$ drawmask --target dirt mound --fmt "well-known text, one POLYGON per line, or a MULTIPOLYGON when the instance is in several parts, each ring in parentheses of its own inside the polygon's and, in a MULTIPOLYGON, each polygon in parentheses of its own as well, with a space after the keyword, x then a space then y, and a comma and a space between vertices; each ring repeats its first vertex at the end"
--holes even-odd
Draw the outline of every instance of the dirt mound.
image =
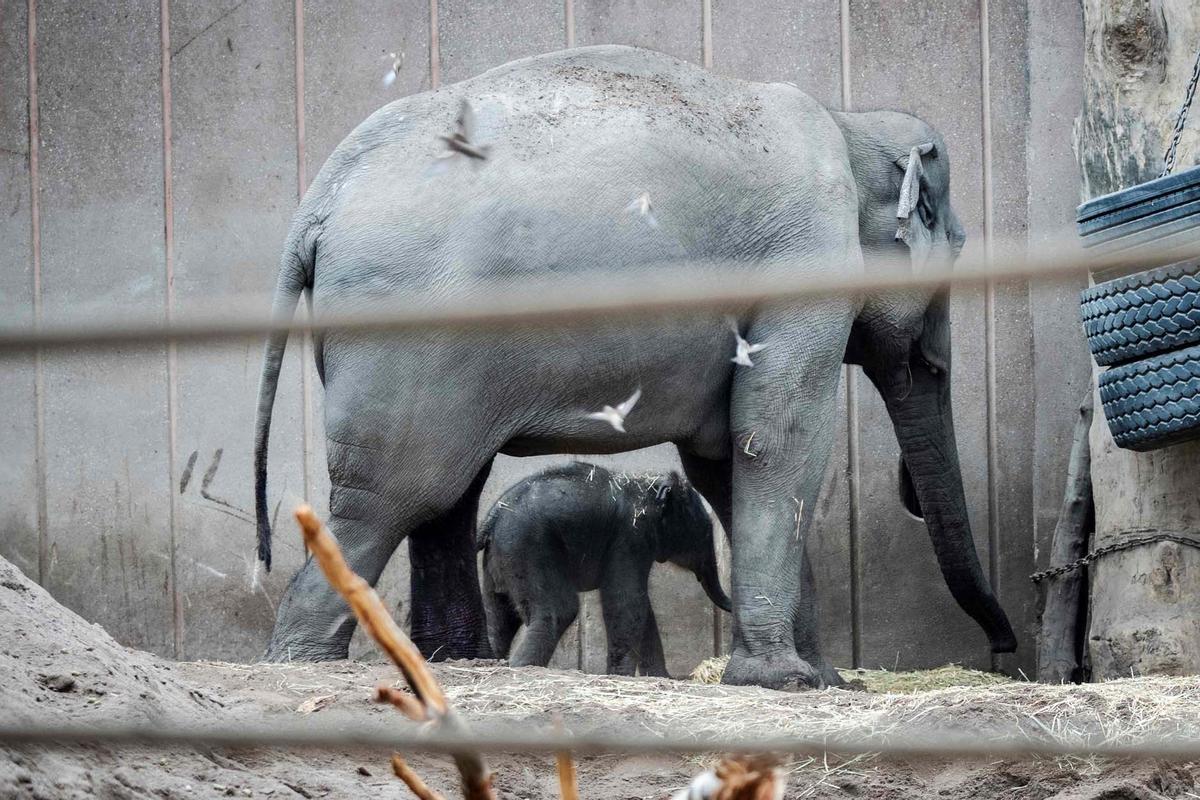
MULTIPOLYGON (((492 661, 436 664, 435 671, 456 709, 479 724, 545 725, 560 714, 570 729, 818 735, 851 731, 903 731, 923 720, 945 728, 980 730, 1016 724, 1065 737, 1094 735, 1116 742, 1177 729, 1200 716, 1200 681, 1191 679, 1131 680, 1084 688, 1014 684, 889 695, 834 691, 789 694, 749 687, 708 686, 694 682, 599 676, 534 668, 513 669, 492 661)), ((383 663, 280 664, 174 663, 120 646, 102 630, 55 603, 49 595, 0 558, 0 720, 28 723, 172 720, 197 725, 236 725, 239 720, 310 719, 314 726, 349 725, 359 728, 408 725, 395 711, 369 702, 375 684, 397 679, 393 667, 383 663)), ((388 770, 386 754, 328 751, 283 752, 251 747, 228 751, 29 747, 0 749, 0 797, 58 798, 75 797, 131 798, 408 796, 388 770)), ((977 763, 889 762, 876 757, 798 759, 789 765, 787 797, 912 799, 933 797, 1083 800, 1196 796, 1194 768, 1073 759, 977 763)), ((713 758, 610 755, 580 760, 581 793, 588 798, 664 798, 682 787, 713 758)), ((552 758, 517 755, 491 758, 499 796, 541 800, 559 796, 552 758)), ((457 778, 444 758, 413 756, 409 763, 448 797, 456 796, 457 778)))

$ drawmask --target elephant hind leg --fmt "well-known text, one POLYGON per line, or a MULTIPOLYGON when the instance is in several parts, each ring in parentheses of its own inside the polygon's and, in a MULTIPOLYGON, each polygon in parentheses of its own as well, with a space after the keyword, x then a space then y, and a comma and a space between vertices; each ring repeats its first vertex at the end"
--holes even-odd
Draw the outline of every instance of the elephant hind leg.
POLYGON ((476 552, 476 530, 479 498, 491 469, 490 459, 457 501, 443 514, 417 528, 409 537, 411 581, 411 637, 423 655, 431 661, 453 658, 489 658, 493 653, 488 640, 483 600, 480 592, 476 552))
POLYGON ((489 553, 485 552, 483 574, 483 600, 486 614, 488 635, 494 657, 503 659, 509 655, 511 645, 522 623, 511 597, 497 586, 490 569, 489 553))
POLYGON ((575 590, 564 577, 553 571, 540 573, 536 592, 521 592, 514 599, 526 622, 525 628, 508 660, 512 666, 547 666, 553 656, 561 637, 575 620, 579 610, 579 599, 575 590))
MULTIPOLYGON (((459 502, 477 474, 490 460, 490 453, 460 453, 457 460, 445 452, 421 452, 407 441, 387 441, 383 434, 367 441, 355 438, 351 432, 328 422, 327 448, 331 484, 329 525, 351 569, 374 587, 395 550, 404 538, 427 522, 461 510, 459 502), (471 465, 465 474, 459 471, 464 463, 471 465)), ((345 603, 331 587, 311 558, 292 579, 279 606, 266 658, 277 661, 298 660, 312 661, 345 659, 356 622, 345 603)), ((473 622, 477 629, 471 643, 487 641, 475 570, 474 547, 472 542, 468 580, 477 612, 473 622)))

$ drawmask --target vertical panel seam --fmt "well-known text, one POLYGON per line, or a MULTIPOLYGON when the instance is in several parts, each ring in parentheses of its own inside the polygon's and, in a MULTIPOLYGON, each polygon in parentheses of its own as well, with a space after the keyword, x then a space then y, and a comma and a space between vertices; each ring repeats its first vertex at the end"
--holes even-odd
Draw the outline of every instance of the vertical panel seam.
MULTIPOLYGON (((169 0, 160 0, 160 68, 163 192, 165 301, 165 314, 168 324, 172 321, 175 304, 173 242, 172 105, 170 72, 171 62, 169 24, 169 0)), ((178 377, 177 344, 174 340, 168 340, 166 352, 167 392, 167 422, 169 563, 172 613, 173 649, 175 659, 183 659, 183 617, 178 581, 177 546, 177 503, 174 488, 177 460, 178 416, 178 377)))
MULTIPOLYGON (((700 32, 701 40, 701 62, 704 69, 711 70, 713 64, 712 49, 712 13, 711 0, 700 0, 701 28, 700 32)), ((709 604, 711 609, 712 621, 712 643, 711 656, 722 656, 722 645, 723 641, 720 610, 713 604, 709 604)))
POLYGON ((431 88, 436 89, 440 87, 440 53, 438 7, 438 0, 429 0, 429 61, 431 88))
MULTIPOLYGON (((38 103, 36 0, 27 0, 27 90, 28 160, 30 196, 32 281, 34 326, 39 329, 43 319, 40 223, 40 190, 39 161, 40 139, 38 103)), ((48 505, 46 483, 45 425, 43 351, 39 347, 34 354, 35 370, 34 387, 35 441, 35 484, 38 539, 38 583, 45 585, 49 577, 48 505)))
MULTIPOLYGON (((849 547, 851 642, 852 667, 859 668, 862 663, 862 646, 861 557, 859 536, 860 474, 859 407, 858 375, 851 365, 844 365, 843 370, 846 392, 847 492, 847 518, 849 547)), ((850 111, 852 103, 850 32, 850 13, 849 0, 840 0, 839 37, 840 41, 841 97, 843 111, 850 111)))
POLYGON ((565 47, 571 48, 575 47, 575 25, 574 0, 564 0, 564 16, 565 38, 565 47))
MULTIPOLYGON (((985 290, 985 372, 987 475, 988 572, 993 591, 999 598, 1001 590, 999 579, 998 464, 995 316, 996 294, 995 282, 988 280, 985 290)), ((989 0, 980 0, 981 125, 983 201, 983 239, 985 258, 990 261, 993 254, 993 194, 990 74, 990 15, 989 0)), ((990 655, 993 670, 998 667, 999 658, 995 653, 990 655)))
MULTIPOLYGON (((297 203, 302 201, 307 187, 305 114, 304 109, 304 11, 303 0, 294 0, 294 65, 297 187, 297 203)), ((306 502, 312 502, 312 491, 313 413, 311 369, 313 340, 310 332, 305 332, 301 339, 301 352, 299 370, 301 394, 302 456, 302 478, 303 494, 306 502)), ((311 290, 306 293, 309 301, 300 313, 311 315, 311 290)))

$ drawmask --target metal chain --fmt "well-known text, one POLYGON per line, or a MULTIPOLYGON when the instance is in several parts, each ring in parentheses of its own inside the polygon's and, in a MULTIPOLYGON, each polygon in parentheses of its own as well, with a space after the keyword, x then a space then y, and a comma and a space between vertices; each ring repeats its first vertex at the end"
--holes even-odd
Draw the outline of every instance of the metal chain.
POLYGON ((1177 148, 1183 130, 1190 106, 1192 104, 1198 81, 1200 81, 1200 50, 1198 50, 1191 78, 1187 88, 1185 99, 1179 111, 1174 131, 1163 161, 1163 168, 1159 176, 1160 178, 1168 175, 1173 171, 1177 148))
POLYGON ((1055 577, 1077 570, 1108 554, 1162 541, 1168 541, 1193 547, 1200 548, 1200 541, 1190 537, 1167 533, 1158 533, 1153 535, 1129 538, 1100 548, 1074 561, 1067 564, 1052 568, 1030 575, 1030 581, 1037 583, 1048 578, 1055 577))

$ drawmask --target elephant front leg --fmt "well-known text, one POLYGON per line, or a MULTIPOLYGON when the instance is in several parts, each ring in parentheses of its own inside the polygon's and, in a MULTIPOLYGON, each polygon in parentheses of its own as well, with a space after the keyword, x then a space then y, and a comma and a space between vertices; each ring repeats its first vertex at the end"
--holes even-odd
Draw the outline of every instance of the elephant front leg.
POLYGON ((732 575, 735 626, 733 648, 723 682, 791 689, 825 686, 821 673, 798 654, 795 630, 797 612, 806 601, 802 565, 806 538, 834 437, 837 383, 851 317, 829 307, 773 318, 751 330, 750 340, 770 346, 752 367, 740 367, 734 378, 730 428, 734 437, 732 575))
POLYGON ((660 633, 652 607, 647 602, 646 619, 640 650, 639 670, 641 675, 656 677, 670 677, 665 664, 665 657, 660 633))
POLYGON ((608 674, 633 676, 641 657, 641 650, 648 619, 651 614, 647 581, 649 565, 640 563, 631 554, 617 554, 610 557, 601 587, 601 600, 608 644, 607 665, 608 674))
POLYGON ((845 682, 824 656, 821 649, 818 630, 819 606, 811 562, 806 549, 802 556, 801 591, 794 622, 794 636, 797 654, 817 670, 826 686, 837 687, 845 686, 845 682))

